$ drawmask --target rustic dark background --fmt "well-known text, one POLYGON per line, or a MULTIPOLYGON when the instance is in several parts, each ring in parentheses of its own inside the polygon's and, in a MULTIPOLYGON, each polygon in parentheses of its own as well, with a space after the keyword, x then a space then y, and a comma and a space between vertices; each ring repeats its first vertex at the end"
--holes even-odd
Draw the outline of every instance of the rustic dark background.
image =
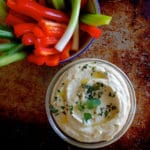
MULTIPOLYGON (((150 0, 100 0, 101 13, 113 16, 112 23, 108 26, 103 26, 103 35, 92 44, 88 50, 78 58, 92 57, 101 58, 109 61, 115 64, 123 70, 127 74, 135 89, 137 100, 137 108, 134 120, 130 128, 124 136, 117 142, 103 149, 104 150, 145 150, 150 149, 150 75, 150 4, 150 0)), ((46 150, 51 149, 78 150, 78 148, 69 145, 60 139, 53 131, 48 122, 45 111, 45 96, 47 87, 50 81, 58 70, 62 67, 62 65, 55 68, 44 67, 39 67, 29 63, 25 60, 0 68, 0 145, 2 149, 29 150, 27 149, 46 150)))

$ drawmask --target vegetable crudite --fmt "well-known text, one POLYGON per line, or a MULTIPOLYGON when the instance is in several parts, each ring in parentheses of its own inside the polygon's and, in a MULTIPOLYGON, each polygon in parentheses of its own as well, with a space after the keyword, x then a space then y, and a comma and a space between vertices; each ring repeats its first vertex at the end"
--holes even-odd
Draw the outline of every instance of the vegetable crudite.
POLYGON ((100 26, 109 24, 111 20, 110 16, 103 15, 98 13, 97 8, 98 1, 76 0, 73 1, 69 0, 6 0, 0 0, 0 24, 8 27, 12 30, 6 30, 0 27, 0 38, 5 38, 10 39, 9 43, 2 43, 0 48, 5 50, 6 52, 7 46, 10 51, 15 43, 11 43, 10 41, 18 41, 18 44, 23 44, 25 48, 29 46, 30 52, 26 54, 28 61, 37 65, 57 66, 61 63, 71 59, 82 53, 91 43, 91 38, 95 39, 99 38, 102 34, 102 30, 100 26))

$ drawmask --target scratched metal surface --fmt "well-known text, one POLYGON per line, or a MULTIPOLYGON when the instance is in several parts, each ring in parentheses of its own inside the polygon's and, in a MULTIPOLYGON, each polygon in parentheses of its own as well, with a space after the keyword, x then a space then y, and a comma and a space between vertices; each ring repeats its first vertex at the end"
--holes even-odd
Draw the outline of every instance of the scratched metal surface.
MULTIPOLYGON (((106 150, 112 149, 131 150, 143 150, 150 149, 150 108, 149 110, 150 104, 150 23, 149 18, 150 16, 148 7, 149 5, 149 0, 115 0, 100 0, 101 12, 105 14, 110 15, 113 17, 111 25, 102 27, 103 31, 103 35, 91 45, 89 49, 77 59, 81 58, 92 57, 101 58, 109 61, 115 64, 123 70, 128 76, 133 84, 136 92, 137 102, 137 111, 132 125, 125 135, 117 142, 103 149, 106 150)), ((38 67, 25 61, 18 62, 2 68, 0 68, 0 144, 5 147, 5 149, 9 148, 16 149, 27 149, 31 148, 44 150, 53 148, 60 149, 78 150, 78 148, 69 145, 58 138, 49 126, 45 111, 45 95, 48 84, 55 74, 62 66, 59 66, 55 68, 42 67, 38 67)))

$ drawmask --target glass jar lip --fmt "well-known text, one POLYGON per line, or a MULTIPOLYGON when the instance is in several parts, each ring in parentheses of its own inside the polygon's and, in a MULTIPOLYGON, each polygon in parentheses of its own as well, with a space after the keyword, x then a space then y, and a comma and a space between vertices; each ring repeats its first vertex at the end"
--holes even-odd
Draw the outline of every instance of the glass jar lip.
POLYGON ((50 83, 47 90, 46 95, 45 103, 46 113, 50 124, 53 129, 60 138, 72 145, 82 148, 92 149, 93 148, 101 148, 109 145, 115 142, 121 138, 126 132, 129 128, 133 121, 135 115, 136 109, 136 98, 134 89, 132 84, 128 77, 120 68, 108 61, 96 58, 81 58, 83 59, 79 59, 68 64, 59 70, 54 77, 50 83), (73 139, 67 135, 62 132, 57 125, 50 112, 49 107, 50 96, 53 88, 57 80, 63 73, 64 72, 75 65, 86 62, 87 62, 91 61, 97 61, 103 64, 107 65, 112 68, 119 72, 122 77, 125 81, 127 85, 129 92, 131 100, 131 106, 129 114, 127 119, 126 122, 123 127, 114 137, 114 138, 108 141, 103 141, 92 143, 79 142, 79 141, 73 139))

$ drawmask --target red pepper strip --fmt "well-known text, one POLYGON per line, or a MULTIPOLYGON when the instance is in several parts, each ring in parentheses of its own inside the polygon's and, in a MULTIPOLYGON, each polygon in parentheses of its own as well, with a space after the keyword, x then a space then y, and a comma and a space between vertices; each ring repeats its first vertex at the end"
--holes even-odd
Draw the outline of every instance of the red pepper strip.
POLYGON ((46 47, 51 46, 57 43, 58 42, 58 38, 56 37, 44 36, 46 37, 38 38, 35 40, 35 46, 36 48, 42 46, 42 47, 46 47))
POLYGON ((52 55, 46 56, 46 61, 45 62, 47 66, 52 66, 50 67, 54 66, 57 66, 59 63, 60 59, 60 55, 58 54, 54 54, 56 55, 52 55))
POLYGON ((10 9, 9 12, 13 15, 21 19, 25 22, 31 23, 36 22, 34 19, 28 16, 22 14, 14 11, 15 10, 10 9))
POLYGON ((86 32, 91 36, 94 38, 98 39, 101 35, 102 34, 102 30, 100 28, 93 26, 81 23, 80 24, 80 29, 84 31, 85 32, 86 32))
POLYGON ((14 32, 17 37, 21 36, 26 33, 31 32, 32 32, 32 30, 35 25, 34 23, 24 23, 20 24, 14 25, 14 32))
POLYGON ((24 14, 33 18, 36 20, 41 20, 39 19, 45 18, 53 20, 60 22, 68 22, 69 19, 67 15, 64 13, 58 10, 52 9, 45 6, 43 6, 34 1, 26 0, 16 0, 18 1, 11 0, 7 0, 7 6, 12 9, 19 13, 24 14))
POLYGON ((21 23, 30 22, 34 22, 34 20, 33 19, 29 17, 16 12, 10 9, 7 16, 5 20, 6 23, 13 26, 13 25, 21 23))
POLYGON ((57 43, 59 39, 57 37, 53 37, 47 36, 43 38, 42 37, 41 41, 43 44, 43 45, 47 47, 48 46, 49 46, 53 45, 57 43))
POLYGON ((60 56, 58 55, 45 56, 39 55, 38 56, 33 54, 29 55, 28 55, 27 59, 29 63, 30 62, 38 65, 43 65, 44 63, 48 66, 57 66, 58 65, 60 60, 60 56))
POLYGON ((54 48, 49 48, 43 47, 39 47, 35 49, 34 52, 35 55, 40 55, 44 56, 58 54, 59 52, 54 48))
POLYGON ((22 38, 22 43, 27 46, 32 45, 34 45, 35 41, 35 37, 33 33, 25 33, 22 38))
POLYGON ((61 57, 60 55, 61 60, 62 60, 66 59, 70 57, 69 51, 71 50, 72 45, 72 41, 69 41, 65 48, 64 49, 61 53, 61 57))
POLYGON ((62 29, 56 27, 52 27, 48 29, 49 28, 45 28, 45 30, 43 26, 44 31, 46 32, 47 30, 47 35, 50 36, 57 37, 61 37, 65 31, 62 29))
POLYGON ((46 1, 44 0, 38 0, 38 3, 44 6, 46 6, 46 1))
POLYGON ((24 19, 23 21, 22 19, 15 16, 11 13, 8 13, 7 17, 5 18, 5 22, 9 25, 13 26, 17 24, 24 23, 24 19))
POLYGON ((46 36, 43 30, 37 25, 33 27, 32 31, 35 36, 35 37, 40 38, 45 37, 46 36))
POLYGON ((43 56, 39 55, 39 56, 32 54, 28 55, 27 58, 28 62, 35 63, 33 64, 39 65, 43 65, 44 64, 46 59, 45 56, 43 56))
POLYGON ((56 22, 49 20, 45 19, 41 19, 39 22, 39 23, 41 26, 44 25, 50 27, 52 26, 57 27, 64 29, 66 29, 67 25, 66 27, 66 24, 56 22))
POLYGON ((50 36, 57 37, 61 37, 65 31, 66 29, 66 25, 59 23, 58 23, 51 21, 43 19, 39 22, 39 24, 40 26, 47 35, 50 36))

